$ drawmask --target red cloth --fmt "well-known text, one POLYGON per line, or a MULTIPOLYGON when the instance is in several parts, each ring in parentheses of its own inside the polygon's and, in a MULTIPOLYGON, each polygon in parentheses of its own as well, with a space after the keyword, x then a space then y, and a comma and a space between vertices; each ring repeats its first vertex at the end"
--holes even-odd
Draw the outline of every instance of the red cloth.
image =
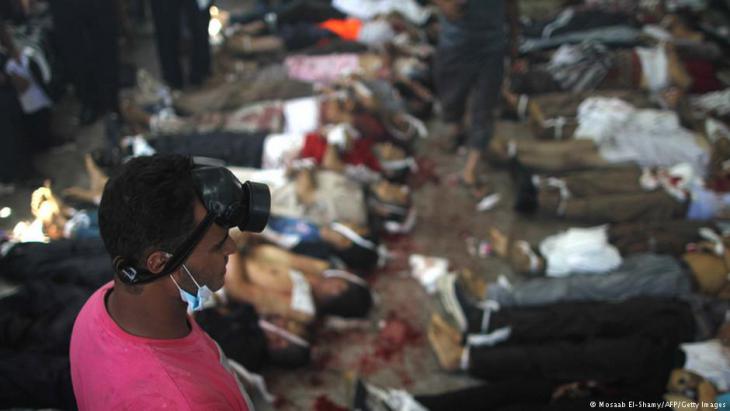
POLYGON ((212 411, 233 410, 248 411, 247 402, 235 376, 223 365, 225 357, 216 343, 189 317, 191 332, 183 338, 166 340, 144 338, 129 334, 117 325, 106 310, 105 297, 114 286, 111 281, 95 292, 84 305, 75 322, 70 343, 70 360, 72 383, 79 410, 201 410, 212 411))
POLYGON ((376 142, 385 142, 394 140, 388 132, 380 119, 376 116, 370 113, 362 113, 354 116, 353 121, 353 126, 361 135, 371 139, 376 142))
POLYGON ((357 40, 363 24, 361 20, 353 18, 349 18, 345 19, 330 19, 319 24, 319 27, 323 28, 335 34, 344 40, 355 41, 357 40))
MULTIPOLYGON (((368 138, 358 138, 353 141, 352 148, 348 151, 342 154, 341 158, 344 163, 355 166, 359 165, 363 165, 372 170, 377 172, 381 172, 382 168, 377 157, 372 153, 373 141, 368 138)), ((300 154, 300 158, 313 158, 317 164, 322 164, 328 145, 326 138, 318 133, 310 133, 305 138, 305 142, 300 154)))
POLYGON ((709 179, 709 180, 706 184, 707 188, 713 191, 725 193, 730 192, 730 177, 725 176, 721 177, 717 176, 718 177, 713 177, 709 179))
POLYGON ((715 67, 711 62, 704 60, 685 59, 682 62, 686 70, 692 79, 693 81, 690 91, 692 93, 701 94, 719 90, 723 88, 722 84, 716 76, 716 71, 715 67))

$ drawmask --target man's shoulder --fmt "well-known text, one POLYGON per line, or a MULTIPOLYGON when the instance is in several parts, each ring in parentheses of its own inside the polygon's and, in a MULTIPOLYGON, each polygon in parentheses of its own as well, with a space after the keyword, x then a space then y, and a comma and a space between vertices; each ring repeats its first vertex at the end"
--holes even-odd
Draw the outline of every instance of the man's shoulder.
POLYGON ((107 291, 111 288, 113 283, 109 283, 105 284, 95 291, 87 300, 77 316, 73 332, 76 333, 78 328, 85 326, 92 322, 94 327, 98 329, 99 326, 104 324, 98 324, 98 317, 102 316, 106 313, 104 308, 105 306, 104 301, 107 291))

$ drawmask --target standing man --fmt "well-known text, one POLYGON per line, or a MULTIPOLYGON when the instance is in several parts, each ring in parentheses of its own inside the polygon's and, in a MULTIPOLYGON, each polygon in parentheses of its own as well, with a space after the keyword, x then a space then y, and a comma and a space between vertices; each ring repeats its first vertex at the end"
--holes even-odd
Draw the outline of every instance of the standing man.
POLYGON ((435 62, 435 83, 443 109, 443 119, 448 124, 450 138, 455 139, 466 133, 468 152, 466 163, 459 179, 473 197, 482 197, 487 192, 479 184, 476 173, 478 164, 494 133, 494 111, 501 95, 506 41, 505 30, 505 16, 509 16, 512 58, 516 57, 517 26, 519 14, 516 0, 433 0, 441 12, 439 41, 435 62), (471 104, 469 114, 466 116, 467 104, 471 104), (465 123, 465 117, 469 119, 468 128, 465 123))
POLYGON ((6 51, 9 58, 6 64, 0 68, 9 79, 16 91, 19 102, 23 112, 23 126, 29 141, 27 142, 34 152, 39 152, 49 148, 53 142, 51 127, 51 114, 52 101, 42 86, 40 75, 33 70, 29 56, 18 49, 9 31, 0 20, 0 47, 6 51))
POLYGON ((225 169, 215 169, 213 174, 201 175, 188 158, 180 156, 138 157, 128 162, 106 184, 99 210, 100 232, 108 253, 114 257, 115 278, 93 294, 85 304, 75 321, 70 344, 71 375, 75 396, 80 410, 251 410, 240 382, 230 370, 228 361, 219 347, 196 323, 187 312, 200 310, 215 291, 223 286, 228 256, 237 249, 228 232, 228 220, 241 217, 241 210, 268 210, 268 201, 253 201, 242 190, 241 184, 225 169))
POLYGON ((64 71, 73 85, 81 106, 79 121, 81 125, 89 125, 106 112, 118 112, 119 66, 118 28, 119 24, 117 0, 50 0, 49 2, 54 24, 54 33, 60 53, 64 71))
POLYGON ((190 56, 189 83, 195 86, 201 85, 210 73, 211 57, 208 28, 210 17, 210 10, 211 0, 154 0, 150 2, 155 27, 158 53, 164 80, 171 87, 175 89, 182 89, 184 85, 184 79, 180 61, 181 20, 184 15, 190 37, 190 56))

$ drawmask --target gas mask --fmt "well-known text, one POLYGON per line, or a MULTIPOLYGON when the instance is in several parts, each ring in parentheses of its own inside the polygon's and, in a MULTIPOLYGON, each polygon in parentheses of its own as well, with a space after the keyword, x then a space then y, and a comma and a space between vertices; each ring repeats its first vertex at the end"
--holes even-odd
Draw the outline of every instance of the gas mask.
POLYGON ((183 264, 214 222, 227 230, 233 227, 238 227, 241 231, 260 232, 265 228, 269 218, 271 198, 268 187, 264 184, 248 181, 241 185, 232 172, 223 167, 195 165, 191 170, 197 195, 207 210, 206 216, 179 247, 174 251, 161 272, 156 274, 133 266, 127 259, 119 256, 114 258, 114 268, 122 282, 132 285, 148 283, 169 275, 182 266, 187 271, 183 264))

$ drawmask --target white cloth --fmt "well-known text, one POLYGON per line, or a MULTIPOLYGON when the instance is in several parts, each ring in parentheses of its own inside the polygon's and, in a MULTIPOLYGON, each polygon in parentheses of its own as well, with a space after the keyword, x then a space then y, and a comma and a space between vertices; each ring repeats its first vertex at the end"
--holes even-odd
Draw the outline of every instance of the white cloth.
POLYGON ((286 168, 294 159, 298 158, 300 152, 304 145, 305 137, 304 133, 284 133, 280 134, 274 134, 267 136, 264 142, 262 165, 262 169, 271 169, 286 168))
POLYGON ((721 393, 730 390, 730 348, 723 347, 717 338, 703 342, 681 344, 681 349, 685 352, 686 358, 684 368, 697 374, 712 382, 721 393))
POLYGON ((346 148, 349 141, 360 136, 356 129, 347 123, 341 123, 336 125, 326 127, 325 136, 329 145, 337 147, 342 150, 346 148))
POLYGON ((382 47, 387 43, 395 39, 396 33, 387 21, 381 20, 375 20, 364 23, 358 35, 357 41, 371 48, 378 48, 382 47))
POLYGON ((301 98, 285 101, 283 107, 285 122, 284 132, 288 134, 305 134, 317 130, 320 124, 320 99, 317 97, 304 97, 301 98))
POLYGON ((411 275, 420 282, 429 294, 434 294, 437 289, 437 284, 439 279, 447 274, 449 265, 449 261, 443 258, 412 254, 409 258, 409 263, 411 270, 411 275))
POLYGON ((295 270, 290 270, 289 275, 292 283, 291 300, 291 307, 293 310, 301 312, 308 315, 314 315, 316 311, 312 293, 311 287, 302 273, 295 270))
POLYGON ((19 95, 19 101, 24 113, 31 114, 48 107, 52 106, 51 100, 36 81, 31 71, 29 57, 25 54, 21 54, 20 61, 14 58, 9 60, 6 65, 5 70, 9 75, 13 75, 21 77, 29 82, 29 86, 23 93, 19 95))
POLYGON ((288 180, 286 176, 286 169, 264 169, 266 170, 240 167, 227 167, 239 181, 244 182, 249 180, 265 184, 273 191, 287 184, 288 180))
POLYGON ((653 92, 658 92, 668 87, 670 83, 668 69, 668 59, 663 45, 658 47, 650 48, 637 47, 635 50, 639 58, 642 69, 643 75, 646 79, 648 84, 649 90, 653 92))
POLYGON ((693 108, 704 113, 713 113, 722 116, 730 114, 730 88, 727 89, 695 96, 690 98, 690 103, 693 108))
POLYGON ((637 109, 620 99, 600 97, 590 97, 579 105, 577 119, 579 125, 575 133, 575 139, 589 139, 595 142, 602 157, 611 163, 634 162, 643 167, 670 167, 680 163, 690 163, 697 176, 705 176, 710 156, 697 144, 694 134, 680 125, 676 113, 667 110, 637 109))
POLYGON ((546 275, 552 277, 564 277, 574 273, 589 274, 598 274, 605 273, 621 265, 622 259, 617 249, 612 245, 608 243, 607 226, 599 226, 590 228, 571 228, 561 233, 548 237, 541 242, 539 249, 546 261, 546 275))
POLYGON ((372 19, 378 15, 386 14, 396 11, 412 22, 419 25, 423 24, 428 20, 432 13, 430 9, 422 6, 414 0, 333 0, 332 5, 340 11, 350 16, 363 20, 368 20, 372 19))
POLYGON ((324 226, 336 221, 347 221, 357 225, 367 225, 367 211, 361 185, 338 173, 327 171, 318 171, 316 175, 316 191, 312 204, 302 203, 297 194, 296 182, 289 182, 284 186, 272 191, 271 214, 284 217, 304 218, 317 225, 324 226))
MULTIPOLYGON (((267 184, 270 188, 272 200, 271 209, 271 215, 296 218, 304 218, 317 225, 322 226, 328 225, 336 221, 347 221, 357 225, 367 225, 367 211, 361 186, 343 175, 331 171, 321 170, 314 173, 317 187, 313 204, 307 205, 301 204, 296 193, 296 183, 287 179, 285 168, 278 169, 260 170, 248 168, 228 167, 240 182, 249 180, 267 184)), ((282 239, 286 241, 296 241, 293 239, 282 239)))

